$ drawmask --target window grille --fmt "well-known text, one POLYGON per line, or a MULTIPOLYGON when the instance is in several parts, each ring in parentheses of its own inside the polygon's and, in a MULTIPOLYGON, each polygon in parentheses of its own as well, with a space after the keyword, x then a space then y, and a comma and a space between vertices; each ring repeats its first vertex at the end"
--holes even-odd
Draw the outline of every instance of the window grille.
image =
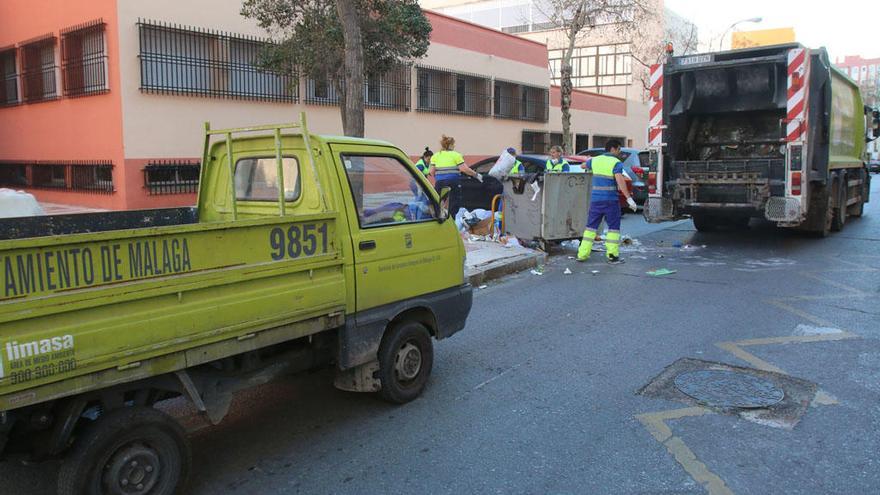
POLYGON ((549 89, 536 87, 513 82, 495 79, 494 84, 494 93, 493 108, 495 117, 501 118, 542 122, 547 122, 549 118, 549 89))
POLYGON ((30 103, 51 100, 58 97, 56 77, 57 68, 55 56, 56 37, 48 35, 40 38, 22 43, 19 49, 19 53, 22 69, 21 77, 23 97, 23 101, 30 103))
POLYGON ((115 190, 113 184, 112 172, 113 166, 112 162, 103 160, 87 161, 0 161, 0 186, 41 189, 53 189, 84 192, 95 194, 112 194, 115 190))
POLYGON ((485 116, 491 115, 491 84, 488 78, 473 74, 455 72, 432 67, 418 66, 417 71, 418 95, 418 111, 485 116))
POLYGON ((200 176, 200 162, 188 160, 165 160, 149 162, 143 170, 144 176, 144 186, 150 195, 184 194, 197 192, 200 176))
MULTIPOLYGON (((364 97, 365 107, 370 108, 403 111, 408 111, 411 107, 411 64, 398 64, 384 74, 366 76, 364 82, 364 97)), ((341 100, 334 86, 328 79, 316 79, 308 78, 306 82, 305 102, 318 105, 339 105, 341 100)))
POLYGON ((62 74, 63 92, 65 96, 76 97, 104 93, 108 91, 107 76, 107 54, 105 40, 105 24, 101 19, 63 30, 61 34, 62 74))
MULTIPOLYGON (((581 47, 575 48, 571 58, 572 72, 572 85, 577 88, 593 88, 630 85, 633 81, 632 74, 633 73, 631 47, 629 43, 581 47)), ((564 51, 560 49, 548 50, 552 84, 560 85, 561 80, 561 67, 564 51)))
POLYGON ((263 49, 271 45, 268 40, 213 31, 141 20, 138 23, 139 31, 141 78, 141 91, 149 93, 190 95, 253 100, 298 102, 298 87, 296 74, 281 73, 264 70, 257 66, 263 49))
POLYGON ((0 107, 14 105, 19 103, 18 86, 18 80, 19 76, 17 68, 16 51, 14 47, 0 48, 0 76, 2 76, 2 81, 0 81, 0 107))
POLYGON ((522 130, 522 154, 544 154, 548 153, 549 145, 549 133, 545 131, 535 130, 522 130))

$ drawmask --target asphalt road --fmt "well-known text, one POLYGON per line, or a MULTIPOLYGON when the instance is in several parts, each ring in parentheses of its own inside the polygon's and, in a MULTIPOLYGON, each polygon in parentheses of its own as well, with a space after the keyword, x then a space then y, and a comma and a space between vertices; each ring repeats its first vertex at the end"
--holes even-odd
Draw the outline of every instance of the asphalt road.
MULTIPOLYGON (((477 291, 467 329, 436 346, 434 374, 423 397, 405 406, 391 407, 373 396, 340 392, 331 387, 332 375, 323 372, 291 378, 239 394, 231 415, 219 426, 193 432, 194 467, 190 494, 556 493, 663 494, 710 493, 860 494, 880 491, 880 249, 880 181, 875 181, 874 198, 862 219, 851 219, 844 231, 822 240, 754 223, 746 230, 698 234, 689 222, 648 226, 636 216, 626 218, 623 230, 639 242, 623 249, 626 265, 608 266, 597 253, 583 265, 558 252, 544 268, 544 275, 519 274, 477 291), (635 393, 675 361, 683 357, 782 371, 812 383, 820 390, 820 400, 807 405, 796 427, 787 429, 670 400, 644 397, 635 393), (645 273, 661 267, 678 272, 655 278, 645 273)), ((0 494, 52 493, 57 464, 28 465, 0 464, 0 494)))

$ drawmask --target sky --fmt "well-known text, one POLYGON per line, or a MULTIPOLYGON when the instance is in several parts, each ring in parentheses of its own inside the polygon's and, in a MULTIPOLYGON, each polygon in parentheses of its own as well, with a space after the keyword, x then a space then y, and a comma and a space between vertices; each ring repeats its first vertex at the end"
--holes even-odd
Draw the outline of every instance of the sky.
MULTIPOLYGON (((878 0, 835 0, 831 2, 822 2, 779 0, 740 0, 730 1, 708 0, 665 0, 664 5, 697 25, 703 50, 707 48, 707 41, 713 41, 712 50, 717 50, 720 35, 732 24, 743 19, 762 17, 762 23, 742 23, 735 28, 742 31, 788 27, 793 27, 798 41, 811 48, 826 47, 833 62, 846 55, 860 55, 866 58, 880 58, 880 8, 878 0)), ((729 34, 723 45, 729 48, 729 34)))

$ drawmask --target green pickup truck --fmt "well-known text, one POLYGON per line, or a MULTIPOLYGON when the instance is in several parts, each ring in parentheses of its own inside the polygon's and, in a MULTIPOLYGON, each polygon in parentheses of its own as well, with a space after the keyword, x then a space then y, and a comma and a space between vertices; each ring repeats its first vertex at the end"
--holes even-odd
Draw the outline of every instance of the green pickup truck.
POLYGON ((373 140, 309 135, 304 114, 298 124, 206 131, 197 207, 0 219, 0 453, 6 456, 24 455, 32 459, 64 457, 57 488, 60 494, 173 494, 185 485, 190 462, 188 440, 180 425, 153 405, 170 398, 185 397, 214 425, 225 416, 234 392, 293 372, 336 365, 336 386, 345 390, 377 392, 396 404, 413 400, 423 391, 433 363, 432 339, 445 339, 464 327, 473 296, 463 274, 465 251, 459 234, 441 206, 447 190, 438 194, 401 151, 388 143, 373 140))

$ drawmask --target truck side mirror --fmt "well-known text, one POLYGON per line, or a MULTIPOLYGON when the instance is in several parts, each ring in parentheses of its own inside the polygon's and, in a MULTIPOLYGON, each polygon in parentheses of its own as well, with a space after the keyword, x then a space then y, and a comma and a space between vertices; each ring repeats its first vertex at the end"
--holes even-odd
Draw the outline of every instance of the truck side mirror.
POLYGON ((440 213, 438 217, 438 223, 444 223, 448 219, 449 215, 448 208, 444 207, 443 203, 447 200, 449 195, 451 191, 451 187, 443 187, 439 193, 439 201, 440 213))

